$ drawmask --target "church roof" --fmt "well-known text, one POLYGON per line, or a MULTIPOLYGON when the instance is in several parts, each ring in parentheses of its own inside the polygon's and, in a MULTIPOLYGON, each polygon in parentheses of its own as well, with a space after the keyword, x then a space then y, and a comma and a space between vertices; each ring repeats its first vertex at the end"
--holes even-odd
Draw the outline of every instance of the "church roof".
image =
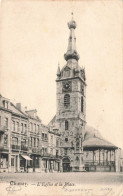
MULTIPOLYGON (((117 149, 118 147, 104 139, 103 137, 98 130, 90 126, 86 125, 85 130, 84 140, 83 143, 83 147, 87 149, 92 148, 99 148, 103 147, 104 148, 117 149)), ((49 122, 48 126, 51 126, 55 124, 56 118, 56 114, 50 122, 49 122)))

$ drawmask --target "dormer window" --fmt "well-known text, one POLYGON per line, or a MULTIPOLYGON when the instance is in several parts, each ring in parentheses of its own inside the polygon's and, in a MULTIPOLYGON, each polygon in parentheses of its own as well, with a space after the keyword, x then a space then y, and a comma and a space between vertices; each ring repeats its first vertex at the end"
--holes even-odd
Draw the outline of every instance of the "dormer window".
POLYGON ((7 109, 8 109, 8 102, 5 100, 3 100, 3 107, 7 109))

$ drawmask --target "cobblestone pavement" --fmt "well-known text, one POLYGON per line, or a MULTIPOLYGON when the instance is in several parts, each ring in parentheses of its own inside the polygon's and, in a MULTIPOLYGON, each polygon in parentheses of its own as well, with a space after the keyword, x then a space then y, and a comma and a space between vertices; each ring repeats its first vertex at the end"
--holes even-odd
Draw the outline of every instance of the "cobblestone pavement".
POLYGON ((91 184, 98 183, 110 184, 115 183, 123 183, 123 173, 89 173, 85 172, 81 173, 76 172, 78 173, 0 173, 0 182, 9 182, 13 180, 16 181, 20 181, 22 180, 28 182, 37 182, 39 181, 44 182, 42 181, 49 182, 54 182, 56 181, 60 182, 69 181, 74 182, 79 184, 84 183, 84 184, 89 183, 93 183, 91 184))

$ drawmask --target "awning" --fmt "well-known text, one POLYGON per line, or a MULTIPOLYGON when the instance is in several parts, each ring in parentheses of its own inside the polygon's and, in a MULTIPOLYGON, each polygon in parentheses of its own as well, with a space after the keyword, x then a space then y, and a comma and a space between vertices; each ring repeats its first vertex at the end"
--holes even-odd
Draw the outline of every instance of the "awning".
POLYGON ((21 155, 24 159, 28 160, 32 160, 29 156, 25 155, 21 155))

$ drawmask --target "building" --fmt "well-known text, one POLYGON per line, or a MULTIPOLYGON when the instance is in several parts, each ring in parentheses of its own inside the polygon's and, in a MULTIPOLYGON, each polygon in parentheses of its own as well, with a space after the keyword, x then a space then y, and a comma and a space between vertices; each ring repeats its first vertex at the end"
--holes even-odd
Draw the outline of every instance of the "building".
POLYGON ((27 108, 23 108, 19 102, 15 105, 8 99, 0 95, 0 172, 45 172, 49 172, 60 171, 60 157, 58 154, 58 143, 57 141, 60 136, 55 129, 55 132, 50 131, 48 127, 42 124, 40 119, 37 114, 37 110, 27 110, 27 108))
POLYGON ((79 59, 80 57, 76 49, 76 39, 75 35, 76 23, 72 18, 70 22, 68 22, 68 27, 70 31, 70 35, 69 35, 67 52, 64 55, 66 62, 62 69, 58 66, 56 83, 57 93, 57 109, 56 114, 49 124, 49 126, 55 126, 58 130, 61 135, 60 142, 60 153, 62 157, 62 168, 64 172, 75 171, 116 171, 116 153, 117 147, 104 139, 97 131, 92 129, 86 125, 86 82, 85 69, 79 65, 79 59))
POLYGON ((79 59, 80 57, 76 49, 76 39, 75 35, 76 23, 72 18, 68 25, 70 32, 67 51, 64 55, 66 62, 62 69, 58 65, 56 84, 57 92, 56 96, 57 100, 57 109, 56 114, 47 126, 42 124, 42 122, 37 114, 37 110, 27 110, 27 108, 23 108, 20 103, 14 104, 8 99, 0 95, 0 172, 71 172, 94 171, 92 172, 101 171, 108 171, 106 172, 115 171, 123 171, 122 157, 120 159, 120 149, 103 138, 98 131, 91 127, 87 126, 86 119, 86 80, 85 69, 79 65, 79 59))

